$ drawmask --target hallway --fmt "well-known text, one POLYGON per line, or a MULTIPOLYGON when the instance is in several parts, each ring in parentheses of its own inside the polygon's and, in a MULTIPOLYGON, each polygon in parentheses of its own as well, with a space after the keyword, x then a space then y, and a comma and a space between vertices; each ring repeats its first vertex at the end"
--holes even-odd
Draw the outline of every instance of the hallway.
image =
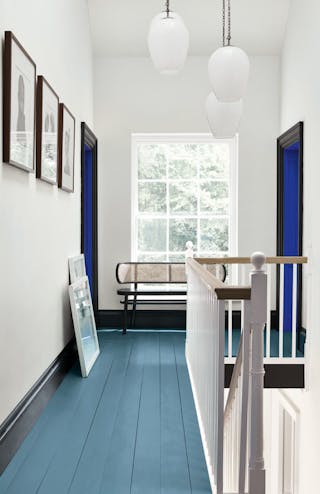
POLYGON ((168 494, 211 493, 184 354, 185 332, 169 333, 129 333, 125 338, 120 333, 99 331, 101 354, 88 379, 81 379, 78 364, 70 371, 14 458, 0 478, 0 494, 97 494, 101 493, 112 494, 150 494, 163 493, 168 494))

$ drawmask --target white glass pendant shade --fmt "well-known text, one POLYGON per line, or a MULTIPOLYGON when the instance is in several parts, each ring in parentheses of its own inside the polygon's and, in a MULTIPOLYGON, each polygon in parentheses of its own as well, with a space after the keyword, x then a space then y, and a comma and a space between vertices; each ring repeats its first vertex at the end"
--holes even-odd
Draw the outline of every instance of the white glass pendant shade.
POLYGON ((166 11, 154 17, 150 26, 148 38, 148 44, 151 57, 155 67, 161 74, 175 74, 180 71, 184 64, 188 53, 189 43, 189 33, 181 17, 177 14, 171 11, 168 17, 166 11))
POLYGON ((211 129, 212 133, 215 138, 233 138, 238 131, 242 113, 242 106, 243 108, 242 100, 235 102, 227 103, 218 101, 214 93, 211 91, 206 101, 206 112, 209 125, 211 129))
POLYGON ((218 100, 224 102, 233 102, 238 101, 243 98, 249 77, 250 65, 249 59, 246 53, 240 48, 232 46, 224 46, 215 51, 210 58, 208 66, 209 78, 214 92, 218 100))

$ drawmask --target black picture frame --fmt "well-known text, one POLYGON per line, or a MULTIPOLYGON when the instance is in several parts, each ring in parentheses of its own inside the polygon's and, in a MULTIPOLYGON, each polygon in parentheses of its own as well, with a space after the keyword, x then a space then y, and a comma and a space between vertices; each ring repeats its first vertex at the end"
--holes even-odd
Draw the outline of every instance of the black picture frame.
POLYGON ((15 166, 28 172, 34 172, 35 166, 36 105, 36 65, 29 54, 11 31, 5 31, 3 70, 3 161, 8 164, 15 166), (32 80, 27 81, 31 86, 28 92, 25 81, 27 77, 26 71, 14 64, 14 46, 22 56, 22 60, 27 64, 31 64, 29 68, 32 75, 32 80), (14 118, 13 97, 17 93, 18 112, 15 141, 12 129, 12 119, 14 118), (27 150, 31 147, 32 156, 29 167, 26 162, 19 161, 19 153, 22 157, 24 151, 26 157, 31 152, 27 150), (18 72, 20 72, 18 79, 18 89, 13 87, 18 72), (31 131, 31 136, 27 136, 31 131), (28 116, 27 108, 30 114, 28 116))
POLYGON ((55 186, 58 180, 58 159, 59 117, 59 97, 45 78, 42 75, 38 76, 37 93, 36 129, 36 177, 55 186), (48 157, 51 153, 53 157, 53 173, 52 178, 49 174, 48 166, 45 167, 45 156, 43 156, 43 142, 45 137, 50 135, 50 142, 48 144, 48 157), (51 117, 51 115, 47 115, 45 119, 43 119, 43 113, 44 105, 46 105, 45 90, 50 94, 55 102, 54 104, 55 108, 52 109, 53 124, 49 118, 48 127, 52 127, 47 129, 47 118, 51 117), (50 134, 54 134, 51 137, 50 134))
MULTIPOLYGON (((304 145, 303 139, 304 131, 304 123, 300 121, 280 136, 277 140, 277 256, 284 256, 284 251, 283 241, 284 227, 283 221, 284 213, 283 196, 284 174, 284 153, 285 149, 298 142, 299 144, 299 200, 298 217, 299 221, 298 242, 298 255, 303 256, 303 167, 304 145)), ((302 265, 298 265, 297 273, 298 277, 297 285, 298 295, 297 316, 298 334, 302 329, 302 265)), ((280 271, 280 267, 278 265, 277 270, 277 314, 279 318, 280 271)))
POLYGON ((58 187, 67 192, 74 192, 74 173, 75 151, 75 125, 76 123, 75 118, 64 103, 59 103, 59 126, 58 149, 58 187), (65 125, 66 117, 70 118, 69 119, 69 123, 72 122, 70 129, 72 133, 71 144, 72 142, 71 150, 72 156, 70 160, 69 167, 71 166, 71 179, 72 185, 68 184, 66 179, 67 177, 64 171, 66 164, 64 163, 65 147, 65 125))

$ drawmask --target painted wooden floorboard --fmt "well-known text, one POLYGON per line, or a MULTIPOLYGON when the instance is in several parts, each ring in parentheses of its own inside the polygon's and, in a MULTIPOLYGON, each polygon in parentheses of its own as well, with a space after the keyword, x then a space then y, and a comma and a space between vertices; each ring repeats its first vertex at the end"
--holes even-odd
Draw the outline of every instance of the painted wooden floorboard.
POLYGON ((181 334, 174 334, 173 337, 175 353, 182 413, 186 442, 186 448, 189 467, 191 486, 191 490, 193 494, 206 494, 211 492, 201 439, 198 423, 187 366, 185 360, 185 335, 181 334))
POLYGON ((146 335, 146 351, 141 396, 138 427, 135 449, 131 487, 131 494, 160 494, 160 482, 161 478, 160 463, 161 454, 160 433, 160 385, 159 334, 146 335))
POLYGON ((160 406, 161 414, 161 494, 187 494, 191 492, 190 474, 186 452, 186 446, 185 435, 181 413, 181 408, 173 342, 169 335, 165 334, 160 334, 160 360, 161 402, 160 406))
POLYGON ((104 390, 103 395, 98 407, 97 412, 80 459, 75 472, 73 481, 69 491, 72 494, 96 494, 99 492, 103 473, 107 455, 110 449, 111 438, 119 409, 119 405, 128 369, 128 365, 132 347, 132 338, 125 338, 121 335, 116 335, 119 350, 113 364, 108 382, 104 390))
POLYGON ((126 378, 123 386, 121 400, 110 443, 110 447, 106 459, 99 494, 126 494, 130 493, 131 480, 137 428, 138 424, 144 363, 146 348, 146 342, 144 334, 138 334, 133 337, 133 345, 126 378))
POLYGON ((69 372, 14 458, 0 479, 0 494, 210 494, 210 489, 184 355, 184 334, 166 333, 128 333, 125 337, 117 332, 107 333, 101 332, 99 336, 101 354, 88 379, 81 379, 78 365, 69 372))

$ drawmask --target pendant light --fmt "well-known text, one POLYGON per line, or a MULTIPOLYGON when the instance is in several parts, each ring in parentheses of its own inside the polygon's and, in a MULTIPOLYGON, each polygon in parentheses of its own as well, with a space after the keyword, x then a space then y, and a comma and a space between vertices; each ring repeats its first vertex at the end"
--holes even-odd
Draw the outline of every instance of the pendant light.
POLYGON ((242 100, 229 103, 218 101, 214 93, 211 91, 206 101, 206 112, 209 125, 213 135, 216 138, 233 138, 238 131, 241 118, 242 110, 242 100))
POLYGON ((218 100, 224 102, 233 102, 238 101, 243 98, 246 88, 249 76, 250 64, 247 54, 241 49, 231 45, 231 7, 230 0, 223 0, 223 46, 214 52, 210 58, 208 66, 209 78, 214 92, 218 100), (228 4, 228 34, 225 38, 225 7, 226 1, 228 4))
POLYGON ((155 16, 152 21, 150 26, 148 38, 148 45, 152 61, 156 69, 162 74, 177 74, 183 67, 188 53, 189 43, 189 33, 181 17, 170 9, 170 0, 166 0, 165 7, 165 11, 155 16))

